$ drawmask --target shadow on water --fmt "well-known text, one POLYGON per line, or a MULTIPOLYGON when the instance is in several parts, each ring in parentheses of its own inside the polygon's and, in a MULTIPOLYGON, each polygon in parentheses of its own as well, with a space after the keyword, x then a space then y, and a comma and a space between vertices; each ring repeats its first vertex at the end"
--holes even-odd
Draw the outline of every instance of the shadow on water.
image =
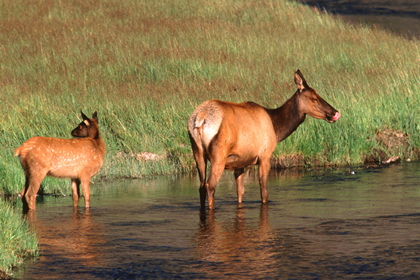
POLYGON ((267 206, 260 203, 258 181, 254 172, 247 174, 244 204, 237 205, 233 176, 229 171, 224 175, 217 189, 215 211, 200 211, 198 193, 198 179, 194 176, 164 177, 153 180, 120 181, 97 184, 93 187, 92 207, 89 211, 83 208, 73 209, 70 198, 46 197, 28 217, 40 240, 41 258, 27 262, 16 274, 17 279, 132 279, 155 278, 208 279, 232 278, 237 279, 419 279, 420 252, 420 163, 394 165, 380 169, 356 169, 272 172, 269 179, 270 202, 267 206))
POLYGON ((297 0, 297 1, 329 12, 330 13, 337 15, 350 22, 355 23, 362 23, 380 27, 395 33, 412 38, 420 39, 420 1, 416 0, 378 0, 374 1, 366 0, 358 0, 354 1, 344 0, 297 0))

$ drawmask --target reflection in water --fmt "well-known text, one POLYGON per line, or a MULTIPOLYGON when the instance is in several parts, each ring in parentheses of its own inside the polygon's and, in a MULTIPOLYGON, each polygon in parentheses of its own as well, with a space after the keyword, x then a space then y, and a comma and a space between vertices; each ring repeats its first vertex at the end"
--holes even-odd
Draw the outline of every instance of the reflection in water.
POLYGON ((268 205, 261 205, 259 223, 257 226, 249 225, 245 216, 246 208, 239 207, 233 220, 226 222, 219 222, 216 217, 218 215, 213 211, 209 210, 208 215, 201 213, 201 221, 197 237, 197 248, 198 258, 205 262, 218 263, 221 267, 210 270, 211 277, 221 278, 234 271, 238 276, 243 275, 253 275, 255 271, 262 273, 267 277, 267 268, 273 267, 275 259, 273 257, 274 253, 272 249, 273 244, 272 235, 268 221, 268 205))
MULTIPOLYGON (((36 262, 41 265, 45 263, 50 271, 62 271, 66 269, 67 264, 78 267, 78 271, 83 267, 93 267, 97 265, 101 256, 101 252, 99 249, 104 243, 103 237, 101 236, 100 225, 96 224, 94 221, 89 208, 82 208, 74 207, 71 215, 66 211, 58 210, 52 214, 54 219, 39 219, 37 216, 37 211, 30 210, 26 215, 29 223, 35 230, 42 247, 41 255, 36 262), (57 259, 54 262, 55 256, 65 256, 65 261, 57 259)), ((39 273, 40 279, 45 279, 43 271, 35 272, 35 275, 39 273)), ((65 210, 69 210, 72 208, 66 207, 65 210)))
POLYGON ((68 198, 57 198, 47 197, 28 218, 39 236, 41 257, 29 263, 16 274, 16 279, 143 279, 147 278, 216 279, 356 279, 420 279, 419 265, 420 237, 420 163, 394 165, 380 169, 358 169, 320 170, 300 172, 272 173, 269 179, 270 202, 267 206, 260 203, 258 179, 252 171, 248 176, 244 203, 238 206, 236 200, 235 185, 231 174, 227 173, 220 181, 217 192, 218 203, 215 210, 200 212, 197 177, 192 176, 176 177, 170 176, 148 181, 137 180, 95 184, 91 210, 69 208, 68 198))

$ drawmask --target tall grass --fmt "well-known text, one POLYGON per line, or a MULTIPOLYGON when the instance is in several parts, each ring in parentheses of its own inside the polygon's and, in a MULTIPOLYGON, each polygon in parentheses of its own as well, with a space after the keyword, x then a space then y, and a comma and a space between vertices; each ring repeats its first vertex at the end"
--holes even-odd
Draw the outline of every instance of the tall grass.
POLYGON ((2 279, 7 277, 12 274, 13 268, 21 264, 26 257, 31 256, 36 256, 38 253, 37 242, 35 234, 33 231, 28 229, 28 226, 25 220, 20 219, 19 214, 17 214, 15 209, 1 199, 0 200, 0 207, 1 211, 0 218, 0 278, 2 279))
MULTIPOLYGON (((187 171, 194 167, 186 127, 187 118, 196 106, 208 99, 219 99, 237 102, 252 100, 270 108, 279 106, 294 93, 293 72, 300 67, 311 87, 342 113, 342 118, 333 125, 309 118, 295 133, 279 145, 275 153, 276 157, 300 155, 306 164, 360 164, 374 148, 383 148, 375 139, 375 133, 382 128, 405 132, 410 146, 398 152, 400 157, 416 159, 419 146, 419 116, 418 112, 420 83, 419 44, 417 40, 407 40, 379 30, 366 27, 353 27, 330 16, 294 2, 277 0, 257 1, 88 1, 2 1, 0 16, 1 40, 0 65, 0 104, 3 114, 0 124, 1 137, 0 164, 1 186, 4 193, 17 193, 23 184, 23 173, 12 151, 31 136, 70 137, 70 131, 79 121, 80 109, 89 114, 98 109, 101 129, 109 151, 100 176, 115 177, 137 177, 187 171), (162 157, 156 161, 146 161, 134 156, 142 152, 151 152, 162 157)), ((44 184, 45 192, 69 193, 68 181, 49 179, 44 184)))

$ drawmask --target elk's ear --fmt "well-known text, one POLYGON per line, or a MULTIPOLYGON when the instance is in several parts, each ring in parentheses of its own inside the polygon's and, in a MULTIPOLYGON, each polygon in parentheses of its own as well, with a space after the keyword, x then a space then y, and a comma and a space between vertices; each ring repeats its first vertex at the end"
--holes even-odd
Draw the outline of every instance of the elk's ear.
POLYGON ((92 116, 92 120, 93 119, 97 122, 98 122, 97 111, 95 111, 92 116))
POLYGON ((88 117, 81 111, 82 119, 83 117, 83 121, 88 127, 90 125, 90 121, 88 117))
POLYGON ((82 119, 85 120, 89 120, 89 119, 81 110, 82 119))
POLYGON ((303 91, 306 88, 308 88, 306 81, 303 76, 299 69, 295 72, 294 79, 295 83, 299 90, 299 91, 303 91))

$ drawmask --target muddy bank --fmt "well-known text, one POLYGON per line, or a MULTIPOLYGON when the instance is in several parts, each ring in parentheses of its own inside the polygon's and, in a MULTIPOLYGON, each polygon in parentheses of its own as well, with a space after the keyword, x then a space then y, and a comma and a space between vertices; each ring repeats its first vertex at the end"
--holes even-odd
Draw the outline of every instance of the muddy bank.
MULTIPOLYGON (((369 168, 401 162, 401 156, 406 161, 412 161, 420 159, 420 149, 411 147, 409 143, 410 139, 408 134, 402 131, 386 128, 378 129, 375 133, 374 139, 367 139, 367 141, 375 141, 377 147, 365 154, 364 161, 365 166, 369 168)), ((309 158, 302 155, 287 155, 285 156, 273 157, 271 161, 272 168, 277 169, 282 169, 294 167, 300 167, 298 168, 317 166, 331 167, 331 163, 326 163, 316 158, 309 158)))

